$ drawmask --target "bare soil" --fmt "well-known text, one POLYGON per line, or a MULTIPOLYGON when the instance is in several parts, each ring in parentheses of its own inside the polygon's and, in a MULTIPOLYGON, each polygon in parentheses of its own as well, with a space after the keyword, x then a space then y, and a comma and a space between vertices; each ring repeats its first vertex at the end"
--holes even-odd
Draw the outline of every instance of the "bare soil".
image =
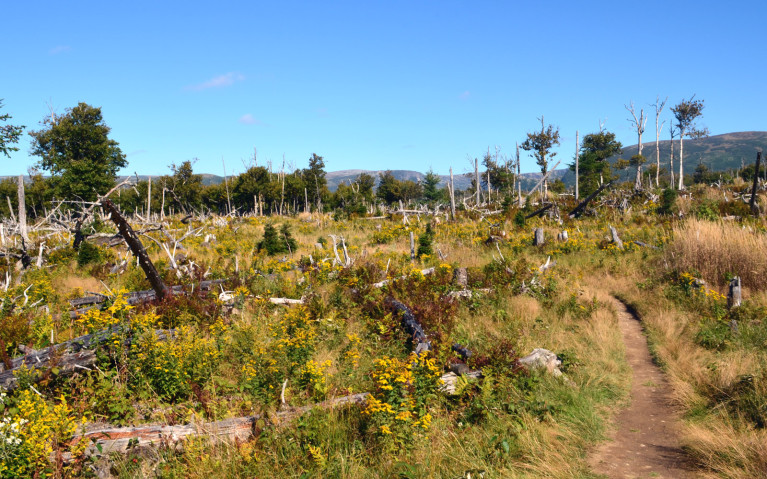
POLYGON ((680 447, 678 431, 681 418, 669 399, 669 386, 662 372, 652 361, 639 319, 632 314, 621 301, 614 299, 613 303, 618 315, 619 324, 626 347, 627 360, 633 371, 630 405, 615 416, 615 430, 611 439, 599 447, 592 455, 589 462, 596 473, 603 474, 610 478, 697 478, 692 464, 680 447))

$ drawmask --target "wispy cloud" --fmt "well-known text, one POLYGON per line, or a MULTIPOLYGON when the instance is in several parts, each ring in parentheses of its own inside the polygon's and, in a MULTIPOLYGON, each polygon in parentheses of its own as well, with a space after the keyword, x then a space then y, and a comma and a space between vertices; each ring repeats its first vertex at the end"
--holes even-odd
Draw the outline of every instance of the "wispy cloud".
POLYGON ((196 91, 200 91, 212 88, 221 88, 230 86, 237 82, 242 81, 245 79, 244 75, 236 72, 230 72, 225 74, 214 77, 204 82, 186 87, 187 90, 196 91))
POLYGON ((49 50, 49 54, 51 55, 55 55, 68 52, 71 51, 71 47, 67 45, 59 45, 49 50))
POLYGON ((264 123, 260 120, 256 119, 252 114, 248 113, 241 116, 238 120, 238 122, 243 124, 250 125, 263 125, 264 123))
POLYGON ((138 149, 140 150, 136 150, 126 153, 126 156, 136 156, 144 154, 148 152, 148 150, 142 149, 138 149))
POLYGON ((461 100, 468 100, 471 95, 470 91, 466 90, 457 97, 461 100))

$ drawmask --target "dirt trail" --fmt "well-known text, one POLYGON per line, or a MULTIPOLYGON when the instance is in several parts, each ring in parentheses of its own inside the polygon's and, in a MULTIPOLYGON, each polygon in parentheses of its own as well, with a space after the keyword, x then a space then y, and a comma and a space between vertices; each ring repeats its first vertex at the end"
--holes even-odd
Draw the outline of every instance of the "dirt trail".
POLYGON ((680 419, 669 401, 669 387, 662 372, 652 361, 640 323, 619 300, 613 299, 626 348, 627 360, 633 371, 630 406, 618 413, 615 419, 617 428, 612 439, 599 447, 592 455, 589 461, 594 471, 612 478, 692 478, 696 476, 684 453, 679 446, 677 427, 680 419))

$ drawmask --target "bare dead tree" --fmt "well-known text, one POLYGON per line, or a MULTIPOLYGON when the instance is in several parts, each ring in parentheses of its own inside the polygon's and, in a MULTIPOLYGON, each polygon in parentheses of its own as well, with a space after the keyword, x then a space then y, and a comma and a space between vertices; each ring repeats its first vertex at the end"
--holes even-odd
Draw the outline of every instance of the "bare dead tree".
POLYGON ((576 129, 576 137, 575 160, 575 177, 576 175, 575 184, 575 196, 576 202, 579 198, 579 133, 576 129))
POLYGON ((658 95, 656 98, 656 103, 654 104, 656 116, 655 120, 656 128, 656 186, 660 185, 659 184, 660 164, 660 156, 659 141, 660 132, 665 124, 665 120, 659 123, 659 119, 661 114, 668 99, 668 96, 661 102, 658 95))
POLYGON ((644 115, 643 109, 640 109, 639 117, 637 117, 633 101, 628 106, 624 105, 627 111, 631 112, 632 118, 628 119, 632 127, 636 129, 638 137, 637 154, 633 159, 637 169, 637 174, 635 182, 635 188, 641 188, 641 167, 643 162, 642 149, 643 151, 642 136, 644 132, 647 119, 644 115))

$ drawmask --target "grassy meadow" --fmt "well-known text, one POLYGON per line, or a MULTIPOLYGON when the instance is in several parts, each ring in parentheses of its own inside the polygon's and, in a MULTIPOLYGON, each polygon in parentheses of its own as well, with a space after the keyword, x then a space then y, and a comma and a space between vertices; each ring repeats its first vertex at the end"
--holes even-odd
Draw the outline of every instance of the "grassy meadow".
MULTIPOLYGON (((440 216, 394 214, 382 219, 303 214, 291 217, 207 217, 182 224, 179 217, 166 218, 165 232, 176 238, 196 229, 176 248, 178 273, 160 244, 172 244, 160 231, 148 231, 140 237, 167 285, 183 284, 188 292, 163 301, 129 306, 123 294, 151 288, 125 245, 92 240, 76 252, 69 233, 32 232, 32 244, 44 241, 51 251, 42 265, 19 270, 11 260, 0 259, 0 278, 10 278, 1 294, 0 348, 6 369, 13 358, 87 334, 108 330, 111 338, 97 349, 95 365, 66 374, 56 366, 16 371, 16 389, 2 393, 1 477, 95 477, 97 473, 116 477, 209 478, 249 477, 416 478, 597 478, 586 462, 589 452, 610 435, 612 414, 628 403, 631 375, 611 298, 617 295, 640 313, 654 357, 668 375, 675 404, 683 414, 683 446, 704 476, 756 478, 767 474, 767 243, 764 220, 745 217, 723 221, 732 208, 719 192, 697 185, 688 198, 679 198, 668 212, 642 195, 631 196, 628 212, 607 206, 576 220, 566 216, 574 201, 560 198, 561 221, 549 215, 523 220, 534 208, 511 208, 487 217, 462 209, 454 222, 440 216), (202 433, 177 445, 134 446, 125 454, 98 454, 81 434, 100 425, 122 426, 203 424, 242 416, 256 416, 251 434, 245 440, 217 441, 202 433), (520 368, 517 359, 541 347, 558 354, 562 377, 520 368), (393 301, 409 306, 431 342, 430 351, 416 354, 393 301), (311 408, 291 420, 281 421, 278 412, 322 403, 357 393, 370 393, 361 404, 311 408), (296 241, 288 251, 270 256, 261 245, 267 225, 296 241), (479 378, 460 376, 454 394, 442 393, 440 375, 461 365, 483 372, 479 378), (106 304, 71 319, 69 300, 95 293, 106 295, 106 304), (733 275, 743 278, 743 305, 730 311, 726 304, 726 286, 733 275), (455 276, 464 267, 471 297, 450 294, 464 289, 455 276), (227 280, 204 293, 197 287, 202 279, 227 280), (533 247, 534 228, 543 228, 547 243, 533 247), (425 249, 411 260, 410 233, 425 249), (301 305, 272 304, 268 298, 304 299, 301 305), (611 241, 609 226, 615 226, 625 246, 621 249, 611 241), (452 345, 470 349, 471 357, 460 357, 452 345), (111 268, 125 259, 127 265, 118 273, 111 268), (345 266, 341 236, 351 261, 345 266), (549 260, 557 265, 542 272, 539 268, 549 260), (337 262, 331 234, 339 239, 337 262), (556 238, 563 229, 569 233, 567 242, 556 238)), ((97 231, 115 233, 114 225, 100 220, 97 231)))

